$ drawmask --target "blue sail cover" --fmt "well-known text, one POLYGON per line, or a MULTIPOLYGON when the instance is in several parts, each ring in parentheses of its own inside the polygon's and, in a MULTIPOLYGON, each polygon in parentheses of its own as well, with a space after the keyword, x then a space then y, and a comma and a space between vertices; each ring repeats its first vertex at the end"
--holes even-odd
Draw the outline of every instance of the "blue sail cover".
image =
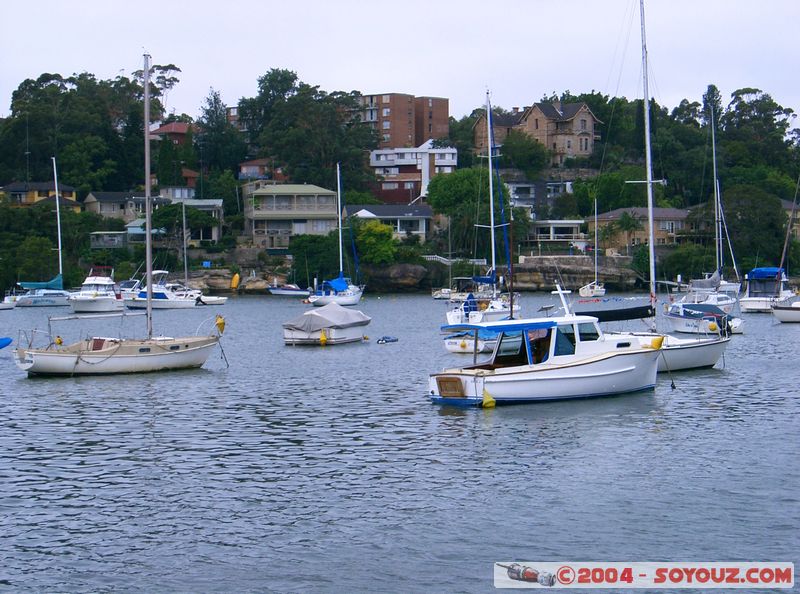
POLYGON ((749 279, 771 279, 782 278, 784 272, 784 268, 772 267, 764 267, 760 268, 756 268, 751 271, 748 276, 749 279))
POLYGON ((495 270, 490 270, 488 276, 473 276, 472 279, 475 283, 492 284, 493 285, 497 283, 497 278, 495 270))
POLYGON ((344 278, 342 273, 340 271, 340 274, 337 278, 329 280, 323 282, 323 289, 327 288, 336 293, 343 292, 347 290, 349 285, 348 280, 344 278))
POLYGON ((49 281, 43 282, 20 282, 18 283, 22 288, 30 290, 38 289, 42 289, 63 290, 63 282, 62 275, 59 274, 49 281))

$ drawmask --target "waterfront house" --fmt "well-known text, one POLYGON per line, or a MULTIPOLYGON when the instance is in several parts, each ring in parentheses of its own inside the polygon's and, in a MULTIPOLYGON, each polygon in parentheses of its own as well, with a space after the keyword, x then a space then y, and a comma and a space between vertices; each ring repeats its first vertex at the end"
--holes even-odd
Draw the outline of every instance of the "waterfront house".
POLYGON ((367 220, 377 220, 393 228, 393 236, 397 239, 403 239, 410 236, 424 242, 428 236, 433 216, 430 206, 421 204, 407 205, 383 204, 385 205, 347 205, 343 211, 343 216, 348 218, 352 216, 367 220))

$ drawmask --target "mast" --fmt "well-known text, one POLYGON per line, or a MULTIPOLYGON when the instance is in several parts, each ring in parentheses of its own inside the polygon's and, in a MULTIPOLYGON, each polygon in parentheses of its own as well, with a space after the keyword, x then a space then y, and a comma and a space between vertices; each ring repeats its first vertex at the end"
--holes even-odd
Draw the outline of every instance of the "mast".
MULTIPOLYGON (((339 263, 340 277, 344 274, 342 241, 341 198, 341 186, 340 165, 337 161, 336 169, 337 183, 337 210, 338 232, 339 254, 339 263)), ((358 278, 356 274, 356 283, 358 278)))
POLYGON ((182 226, 183 246, 184 268, 184 284, 188 286, 188 265, 187 242, 187 233, 186 218, 185 201, 182 201, 182 226))
POLYGON ((144 53, 144 68, 143 72, 144 82, 144 149, 145 171, 145 206, 146 258, 146 292, 147 298, 146 307, 147 329, 147 339, 152 338, 153 331, 152 322, 152 295, 153 291, 152 284, 153 279, 152 260, 152 232, 151 209, 152 205, 151 192, 150 163, 150 144, 149 140, 150 112, 149 81, 150 75, 150 55, 144 53))
POLYGON ((716 258, 715 265, 718 272, 722 273, 722 249, 721 218, 721 209, 717 168, 715 133, 715 125, 713 104, 710 105, 711 113, 712 158, 713 168, 714 192, 715 232, 715 246, 716 258))
MULTIPOLYGON (((648 66, 646 42, 645 23, 644 0, 640 0, 641 36, 642 52, 644 110, 645 149, 646 167, 646 180, 649 234, 648 238, 649 248, 650 303, 654 313, 656 305, 655 268, 654 231, 652 162, 650 130, 650 115, 648 79, 648 66)), ((652 323, 655 325, 655 316, 652 323)))
POLYGON ((62 237, 61 230, 60 207, 56 162, 55 157, 51 157, 53 165, 54 181, 54 186, 56 202, 57 226, 57 236, 59 271, 59 276, 62 277, 62 289, 63 287, 63 276, 62 253, 62 237))
POLYGON ((597 285, 598 254, 597 253, 598 239, 597 235, 598 231, 597 208, 597 200, 595 197, 594 204, 594 215, 595 219, 594 232, 594 281, 596 287, 597 285))
MULTIPOLYGON (((492 161, 493 155, 493 148, 492 143, 493 139, 492 118, 489 92, 487 89, 486 96, 487 126, 487 133, 489 184, 490 212, 491 261, 492 267, 492 272, 496 279, 497 272, 496 270, 495 235, 494 208, 493 171, 492 161)), ((497 288, 496 281, 492 286, 492 295, 496 298, 497 288)))

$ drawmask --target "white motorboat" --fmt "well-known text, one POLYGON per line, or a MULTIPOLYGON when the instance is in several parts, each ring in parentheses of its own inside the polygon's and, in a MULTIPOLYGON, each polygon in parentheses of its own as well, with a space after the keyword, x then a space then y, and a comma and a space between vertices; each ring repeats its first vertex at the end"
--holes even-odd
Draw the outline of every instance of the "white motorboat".
POLYGON ((83 283, 80 290, 70 295, 68 299, 69 304, 75 313, 95 313, 121 310, 125 308, 121 293, 112 276, 106 276, 94 275, 91 271, 83 283))
POLYGON ((665 320, 670 327, 671 332, 695 334, 710 336, 728 335, 734 333, 743 333, 742 319, 727 314, 717 306, 705 303, 688 303, 676 302, 671 305, 664 315, 665 320))
POLYGON ((770 313, 774 303, 793 297, 793 293, 788 287, 788 281, 784 268, 772 267, 753 268, 745 277, 746 284, 745 295, 740 300, 740 308, 743 313, 770 313))
POLYGON ((322 346, 364 341, 363 328, 370 323, 371 318, 360 311, 347 309, 336 302, 332 302, 317 309, 312 309, 293 319, 283 323, 284 342, 288 345, 309 345, 322 346))
POLYGON ((772 314, 779 322, 786 323, 800 323, 800 297, 795 296, 775 303, 772 306, 772 314))
POLYGON ((271 295, 282 296, 304 297, 308 297, 311 292, 307 289, 301 289, 298 285, 291 283, 287 283, 280 285, 275 284, 267 289, 271 295))
MULTIPOLYGON (((157 270, 152 272, 154 280, 152 287, 152 301, 151 305, 153 309, 182 309, 191 308, 201 305, 222 305, 227 301, 227 297, 203 295, 201 291, 196 289, 191 289, 180 283, 166 281, 170 272, 164 270, 157 270)), ((142 286, 137 294, 125 299, 125 305, 131 309, 146 309, 148 294, 146 286, 142 286)))
POLYGON ((336 303, 343 306, 349 306, 356 305, 361 299, 364 287, 353 283, 350 278, 344 276, 343 246, 342 233, 342 207, 340 166, 337 162, 336 172, 337 178, 337 215, 339 262, 339 274, 336 278, 324 281, 321 287, 308 297, 308 302, 315 306, 324 306, 330 303, 336 303))
POLYGON ((55 278, 45 283, 20 282, 19 285, 25 291, 8 297, 3 301, 9 302, 13 302, 19 307, 48 307, 65 306, 69 305, 68 299, 71 292, 58 288, 51 288, 47 285, 54 285, 61 282, 61 274, 55 278))
POLYGON ((645 346, 628 336, 607 335, 602 332, 595 317, 567 315, 561 317, 504 321, 450 326, 448 330, 477 332, 484 331, 497 333, 498 341, 490 360, 469 366, 445 369, 429 376, 429 396, 434 403, 462 406, 493 406, 497 404, 526 403, 553 400, 588 398, 649 390, 655 385, 662 338, 658 337, 645 346))
MULTIPOLYGON (((38 346, 34 344, 39 333, 33 331, 28 334, 21 332, 14 354, 16 366, 30 375, 49 375, 62 376, 135 373, 194 368, 203 366, 213 347, 218 344, 225 325, 224 319, 220 316, 215 317, 216 334, 177 337, 153 336, 151 297, 148 295, 146 309, 147 333, 144 338, 88 337, 65 345, 59 336, 54 336, 51 327, 44 346, 38 346)), ((144 150, 145 176, 146 284, 152 285, 152 247, 150 151, 149 125, 150 105, 149 96, 150 56, 145 54, 144 65, 144 150)), ((124 314, 113 313, 94 316, 117 317, 124 314)), ((68 319, 86 319, 79 316, 73 316, 68 319)), ((60 320, 52 317, 49 322, 60 320)))

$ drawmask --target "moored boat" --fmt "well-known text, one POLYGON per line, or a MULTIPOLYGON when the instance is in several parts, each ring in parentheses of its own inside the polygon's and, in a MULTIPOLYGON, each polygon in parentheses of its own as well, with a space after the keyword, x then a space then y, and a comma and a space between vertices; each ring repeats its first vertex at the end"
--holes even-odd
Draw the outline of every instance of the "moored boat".
POLYGON ((333 302, 316 309, 312 309, 288 321, 283 324, 284 343, 288 345, 306 345, 325 346, 364 341, 363 328, 370 323, 371 318, 358 310, 347 309, 337 303, 333 302))
POLYGON ((773 304, 793 296, 792 292, 788 287, 788 280, 784 269, 776 267, 762 267, 751 270, 745 277, 746 284, 745 295, 739 300, 742 313, 768 313, 772 311, 773 304))
POLYGON ((443 328, 455 331, 488 331, 498 334, 498 342, 489 361, 468 366, 445 369, 429 376, 429 396, 434 403, 461 406, 493 406, 497 404, 526 403, 551 400, 588 398, 648 390, 655 386, 662 337, 655 338, 646 346, 628 336, 605 335, 593 317, 568 315, 555 318, 512 320, 479 324, 463 324, 443 328))

